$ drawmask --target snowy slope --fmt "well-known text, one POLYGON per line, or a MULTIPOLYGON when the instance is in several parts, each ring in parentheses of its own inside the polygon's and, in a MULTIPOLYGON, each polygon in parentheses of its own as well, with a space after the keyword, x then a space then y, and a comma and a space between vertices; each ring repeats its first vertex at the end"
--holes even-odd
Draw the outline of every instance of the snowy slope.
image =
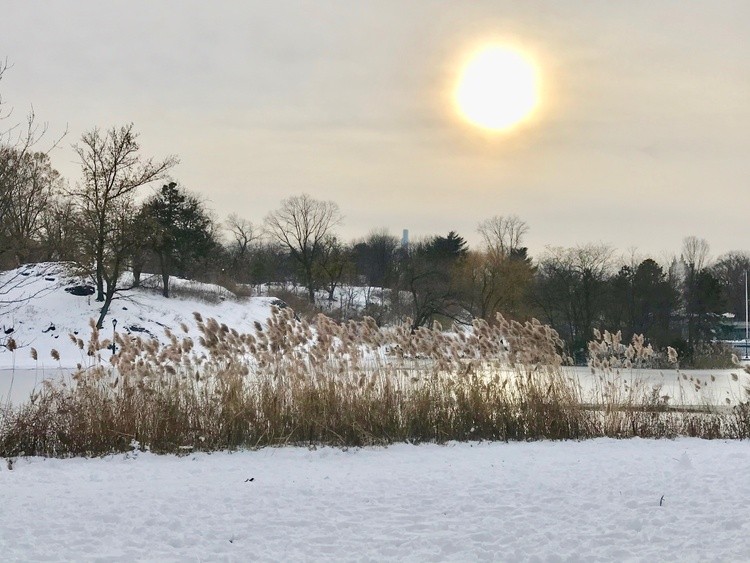
POLYGON ((510 443, 408 446, 355 450, 284 448, 248 452, 191 455, 183 458, 145 454, 94 459, 18 459, 12 471, 0 466, 0 552, 4 561, 76 560, 143 561, 747 561, 750 556, 750 478, 750 443, 690 440, 599 440, 580 442, 510 443))
MULTIPOLYGON (((64 265, 57 263, 40 263, 0 274, 0 338, 12 337, 20 347, 13 354, 0 347, 0 369, 25 368, 45 371, 61 368, 74 368, 77 364, 88 365, 92 360, 71 341, 69 335, 73 334, 87 343, 91 331, 90 320, 98 318, 100 307, 92 295, 73 295, 64 289, 91 283, 72 274, 64 265), (59 351, 60 362, 51 359, 52 349, 59 351), (37 349, 39 360, 35 362, 31 356, 31 347, 37 349)), ((172 278, 175 297, 167 299, 161 296, 158 289, 141 288, 124 291, 116 296, 104 323, 102 338, 111 338, 114 330, 113 319, 117 320, 116 330, 120 333, 155 337, 165 342, 164 330, 167 327, 182 334, 180 324, 185 322, 191 336, 197 341, 198 334, 192 312, 200 312, 204 318, 213 317, 240 331, 251 331, 255 321, 265 322, 269 315, 273 298, 236 299, 230 292, 217 286, 172 278)))

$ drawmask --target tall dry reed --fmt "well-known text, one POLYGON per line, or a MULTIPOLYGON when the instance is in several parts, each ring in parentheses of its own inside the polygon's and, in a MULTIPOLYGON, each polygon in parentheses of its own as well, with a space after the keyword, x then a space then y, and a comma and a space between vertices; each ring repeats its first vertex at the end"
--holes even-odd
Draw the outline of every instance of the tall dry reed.
MULTIPOLYGON (((371 319, 338 323, 320 314, 312 323, 296 320, 291 309, 275 309, 265 325, 256 323, 254 332, 243 334, 215 320, 194 314, 201 337, 194 343, 183 324, 179 334, 166 330, 166 342, 117 334, 117 352, 107 369, 100 364, 100 356, 111 344, 94 327, 89 343, 75 342, 95 360, 91 368, 78 370, 70 383, 46 383, 23 406, 0 413, 0 455, 97 455, 140 447, 163 453, 289 444, 325 444, 342 446, 452 440, 503 440, 578 439, 599 436, 748 436, 747 411, 738 411, 729 416, 713 413, 685 413, 664 408, 649 394, 630 392, 626 398, 601 393, 603 404, 593 405, 583 400, 580 383, 564 366, 560 339, 554 330, 536 321, 520 323, 499 316, 494 324, 476 320, 470 328, 455 326, 445 332, 438 324, 411 331, 409 320, 398 326, 381 328, 371 319)), ((636 365, 650 353, 642 338, 623 348, 618 336, 605 333, 591 349, 595 369, 612 368, 620 355, 636 365)))

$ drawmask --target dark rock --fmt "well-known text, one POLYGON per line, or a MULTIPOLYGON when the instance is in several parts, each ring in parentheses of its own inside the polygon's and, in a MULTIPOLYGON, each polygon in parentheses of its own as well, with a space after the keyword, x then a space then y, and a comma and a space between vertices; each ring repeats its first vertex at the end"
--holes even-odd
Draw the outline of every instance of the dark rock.
POLYGON ((92 285, 83 284, 81 285, 76 285, 65 288, 65 291, 73 295, 78 296, 87 296, 91 295, 95 293, 95 289, 92 285))
POLYGON ((139 325, 132 325, 124 327, 128 334, 137 333, 144 333, 153 338, 156 336, 145 328, 139 325))

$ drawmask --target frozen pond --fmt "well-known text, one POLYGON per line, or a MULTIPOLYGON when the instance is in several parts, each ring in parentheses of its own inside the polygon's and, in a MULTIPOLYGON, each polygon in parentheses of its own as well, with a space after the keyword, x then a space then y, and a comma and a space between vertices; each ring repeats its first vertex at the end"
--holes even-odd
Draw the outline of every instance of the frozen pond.
POLYGON ((613 393, 623 402, 631 392, 640 397, 653 392, 657 397, 662 398, 671 406, 732 406, 749 399, 745 389, 750 387, 750 376, 740 367, 731 369, 691 370, 624 369, 614 373, 604 374, 599 371, 592 373, 592 369, 585 367, 562 368, 579 384, 584 401, 595 403, 604 393, 613 393))
POLYGON ((63 381, 75 370, 68 368, 61 368, 44 370, 33 368, 18 368, 14 369, 6 368, 0 368, 0 406, 4 406, 9 403, 17 405, 27 401, 32 392, 40 387, 45 379, 56 381, 63 381))
MULTIPOLYGON (((579 386, 583 401, 587 403, 598 403, 606 393, 613 394, 618 401, 625 402, 630 392, 639 397, 653 392, 660 398, 669 397, 667 404, 674 406, 732 406, 750 398, 745 389, 750 387, 750 376, 740 368, 716 370, 657 370, 651 369, 621 370, 617 373, 603 374, 599 372, 593 373, 587 367, 565 367, 563 373, 579 386)), ((14 368, 0 367, 0 405, 6 405, 9 401, 16 405, 25 402, 33 391, 39 387, 45 379, 62 381, 73 372, 74 368, 14 368)))

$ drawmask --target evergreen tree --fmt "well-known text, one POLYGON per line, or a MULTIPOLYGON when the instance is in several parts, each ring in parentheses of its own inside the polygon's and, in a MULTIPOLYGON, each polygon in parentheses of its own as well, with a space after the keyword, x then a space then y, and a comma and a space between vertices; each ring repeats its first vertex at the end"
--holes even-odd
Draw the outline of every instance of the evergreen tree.
POLYGON ((161 187, 160 192, 148 200, 143 207, 147 240, 150 248, 158 258, 162 282, 162 290, 164 297, 169 297, 169 279, 172 274, 181 277, 190 277, 195 266, 200 260, 206 258, 217 246, 213 233, 214 227, 213 222, 200 199, 178 187, 175 181, 161 187))

